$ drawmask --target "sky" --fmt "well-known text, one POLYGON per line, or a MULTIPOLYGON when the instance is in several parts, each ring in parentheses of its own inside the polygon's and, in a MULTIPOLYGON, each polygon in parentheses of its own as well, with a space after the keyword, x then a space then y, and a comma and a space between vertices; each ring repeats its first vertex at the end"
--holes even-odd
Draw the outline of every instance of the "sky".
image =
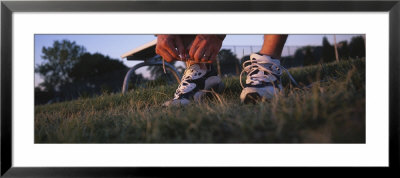
MULTIPOLYGON (((44 62, 41 57, 42 55, 42 48, 52 46, 53 42, 57 40, 62 40, 66 39, 70 41, 75 41, 77 45, 84 46, 88 52, 93 53, 97 52, 111 57, 111 58, 120 60, 129 67, 136 65, 139 61, 128 61, 119 57, 123 54, 157 38, 153 35, 96 35, 92 34, 76 35, 54 35, 56 34, 47 35, 35 34, 35 66, 44 62)), ((243 53, 247 54, 251 53, 252 48, 254 53, 259 49, 263 42, 263 35, 227 35, 222 45, 222 48, 227 48, 233 50, 232 46, 253 46, 253 48, 247 47, 236 47, 237 56, 240 58, 243 53)), ((329 34, 329 35, 320 34, 312 35, 306 34, 308 35, 289 35, 282 55, 295 52, 296 47, 310 45, 316 46, 318 45, 322 45, 322 40, 325 35, 331 44, 333 43, 333 35, 329 34)), ((337 42, 344 41, 344 40, 349 41, 352 37, 360 35, 354 34, 345 35, 336 35, 337 42)), ((35 74, 35 86, 42 81, 39 75, 35 74)), ((139 72, 140 73, 146 72, 142 68, 139 72)))

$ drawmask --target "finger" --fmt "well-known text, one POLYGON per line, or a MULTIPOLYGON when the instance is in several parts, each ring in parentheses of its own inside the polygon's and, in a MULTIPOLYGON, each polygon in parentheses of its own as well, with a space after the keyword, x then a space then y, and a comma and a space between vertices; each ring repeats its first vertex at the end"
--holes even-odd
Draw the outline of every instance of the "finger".
POLYGON ((217 58, 218 52, 214 52, 214 54, 213 52, 210 58, 210 61, 214 62, 215 60, 216 62, 217 58))
POLYGON ((170 62, 174 61, 175 58, 166 50, 164 49, 159 49, 158 52, 159 50, 159 55, 168 62, 170 62))
POLYGON ((172 57, 169 53, 168 51, 161 47, 157 45, 156 48, 156 53, 162 57, 164 59, 168 61, 166 62, 170 62, 172 57))
POLYGON ((186 46, 185 53, 185 60, 190 60, 191 57, 190 56, 189 52, 192 46, 193 42, 192 40, 189 44, 189 45, 186 46))
POLYGON ((181 38, 179 36, 177 39, 176 37, 175 46, 177 47, 180 59, 183 60, 186 58, 185 55, 185 49, 181 38))
POLYGON ((189 51, 189 57, 190 55, 191 59, 194 59, 194 57, 198 47, 200 46, 198 46, 199 40, 198 42, 197 37, 193 42, 189 51))
POLYGON ((167 42, 164 47, 164 49, 168 51, 171 56, 177 59, 179 59, 179 55, 178 52, 173 44, 169 42, 167 42))
POLYGON ((205 51, 205 52, 201 59, 201 62, 208 62, 210 59, 212 54, 210 50, 209 50, 205 51))
POLYGON ((201 43, 203 44, 199 45, 199 47, 198 47, 194 56, 195 61, 200 62, 205 53, 205 51, 208 49, 205 49, 206 47, 205 43, 201 43))
POLYGON ((168 56, 169 54, 170 53, 163 51, 161 47, 157 45, 156 48, 156 54, 157 54, 163 58, 166 59, 167 58, 167 54, 168 56))
POLYGON ((155 53, 161 56, 160 50, 159 49, 159 45, 156 45, 155 53))

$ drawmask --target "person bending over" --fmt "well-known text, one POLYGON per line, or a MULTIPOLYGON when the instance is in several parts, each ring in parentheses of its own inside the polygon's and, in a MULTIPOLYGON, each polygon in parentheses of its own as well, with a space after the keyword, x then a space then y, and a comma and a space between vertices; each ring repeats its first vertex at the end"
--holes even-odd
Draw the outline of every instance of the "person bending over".
MULTIPOLYGON (((187 67, 179 85, 174 95, 174 98, 164 103, 163 106, 186 105, 193 101, 200 101, 205 95, 206 90, 222 88, 222 82, 216 71, 212 67, 211 63, 215 62, 223 41, 227 35, 198 34, 200 35, 157 35, 156 53, 168 62, 172 62, 176 60, 186 61, 187 67)), ((243 89, 240 95, 241 102, 246 103, 258 101, 270 101, 278 92, 282 90, 280 79, 284 69, 280 64, 280 60, 282 51, 288 35, 278 34, 280 35, 264 35, 264 41, 261 50, 257 53, 250 54, 250 59, 243 64, 243 72, 247 73, 245 85, 242 85, 243 89)))

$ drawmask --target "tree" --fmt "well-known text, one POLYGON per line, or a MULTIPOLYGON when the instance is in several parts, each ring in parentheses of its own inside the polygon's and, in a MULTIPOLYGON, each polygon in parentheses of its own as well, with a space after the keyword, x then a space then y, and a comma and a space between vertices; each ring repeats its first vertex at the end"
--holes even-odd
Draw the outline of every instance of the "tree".
POLYGON ((357 37, 352 37, 352 38, 349 45, 350 55, 350 57, 354 58, 361 57, 365 57, 365 42, 362 36, 355 36, 357 37))
POLYGON ((338 43, 339 49, 338 47, 338 51, 341 57, 341 60, 346 59, 348 59, 350 55, 349 47, 348 46, 348 42, 346 41, 342 41, 338 43))
MULTIPOLYGON (((218 58, 220 66, 221 71, 221 75, 232 75, 239 74, 241 70, 240 63, 239 65, 239 60, 236 56, 236 55, 232 53, 232 51, 228 49, 223 49, 219 51, 218 58)), ((213 64, 216 65, 216 64, 217 63, 213 64)), ((215 66, 216 68, 218 67, 216 66, 215 66)))
POLYGON ((76 91, 76 94, 79 95, 84 92, 92 94, 98 94, 102 92, 114 92, 120 90, 123 82, 124 77, 128 69, 121 61, 109 57, 99 53, 92 54, 88 53, 83 53, 80 57, 77 63, 73 66, 69 75, 72 81, 70 85, 63 86, 64 91, 69 91, 65 94, 69 94, 74 93, 71 91, 76 91))
MULTIPOLYGON (((303 47, 301 52, 303 53, 301 53, 303 56, 303 64, 304 66, 317 64, 319 61, 319 59, 313 56, 315 55, 313 55, 315 47, 310 46, 306 46, 304 47, 303 47)), ((296 56, 299 55, 296 51, 296 56)))
MULTIPOLYGON (((53 96, 51 99, 55 101, 60 101, 74 99, 81 96, 91 96, 99 94, 103 92, 115 92, 120 90, 126 73, 128 69, 121 61, 103 55, 99 53, 91 54, 85 52, 85 48, 67 40, 63 40, 62 42, 56 41, 54 42, 52 47, 42 47, 43 56, 42 57, 45 62, 36 66, 35 71, 44 77, 44 81, 40 85, 44 90, 35 89, 35 95, 44 97, 36 99, 42 99, 46 96, 53 96)), ((141 76, 136 78, 139 80, 141 76)), ((37 103, 45 103, 41 101, 37 103)))
POLYGON ((97 53, 93 54, 87 53, 83 53, 79 58, 79 59, 71 69, 70 73, 69 74, 73 82, 86 81, 91 82, 91 80, 98 77, 115 71, 126 70, 127 68, 122 62, 116 59, 113 59, 108 56, 104 56, 103 54, 97 53))
POLYGON ((67 84, 71 82, 71 79, 69 75, 74 65, 78 62, 79 58, 86 50, 83 46, 78 46, 75 42, 71 42, 67 40, 60 41, 54 41, 53 46, 51 47, 43 47, 42 50, 43 55, 41 57, 45 62, 35 67, 35 72, 40 74, 45 80, 39 85, 46 91, 59 91, 60 87, 67 84))
POLYGON ((34 100, 35 105, 41 104, 45 104, 50 100, 54 98, 54 94, 55 93, 51 92, 41 91, 43 90, 39 87, 35 87, 34 92, 35 98, 35 102, 34 100))
POLYGON ((322 53, 322 61, 326 63, 326 62, 330 62, 335 60, 335 58, 334 47, 330 45, 330 44, 326 37, 323 38, 322 53))
POLYGON ((292 58, 290 62, 288 61, 283 61, 283 65, 285 65, 285 64, 291 67, 301 66, 314 65, 320 63, 322 58, 323 51, 323 47, 319 46, 303 46, 305 47, 298 48, 295 53, 293 58, 292 58))

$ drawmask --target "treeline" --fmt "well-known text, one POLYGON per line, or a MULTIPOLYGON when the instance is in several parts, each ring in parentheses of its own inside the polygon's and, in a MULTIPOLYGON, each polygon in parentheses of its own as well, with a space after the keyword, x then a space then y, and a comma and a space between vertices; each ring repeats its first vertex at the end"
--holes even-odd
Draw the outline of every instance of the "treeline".
MULTIPOLYGON (((71 100, 80 97, 89 97, 98 95, 102 93, 120 92, 125 75, 128 69, 122 62, 99 53, 92 54, 87 52, 85 48, 73 42, 66 40, 61 41, 54 41, 53 46, 42 48, 42 55, 43 63, 35 66, 35 73, 39 74, 43 80, 35 89, 35 104, 41 104, 71 100)), ((143 80, 142 75, 135 75, 133 80, 143 80)))
MULTIPOLYGON (((334 44, 330 44, 326 37, 324 37, 322 42, 322 46, 307 46, 297 49, 294 56, 283 57, 281 61, 281 65, 282 65, 286 68, 302 66, 313 65, 317 64, 322 63, 332 62, 336 60, 335 50, 334 48, 334 44)), ((346 41, 342 41, 337 43, 337 47, 338 55, 339 60, 346 60, 351 58, 355 59, 357 58, 361 58, 365 57, 365 39, 361 36, 356 36, 351 39, 349 43, 346 41)))

